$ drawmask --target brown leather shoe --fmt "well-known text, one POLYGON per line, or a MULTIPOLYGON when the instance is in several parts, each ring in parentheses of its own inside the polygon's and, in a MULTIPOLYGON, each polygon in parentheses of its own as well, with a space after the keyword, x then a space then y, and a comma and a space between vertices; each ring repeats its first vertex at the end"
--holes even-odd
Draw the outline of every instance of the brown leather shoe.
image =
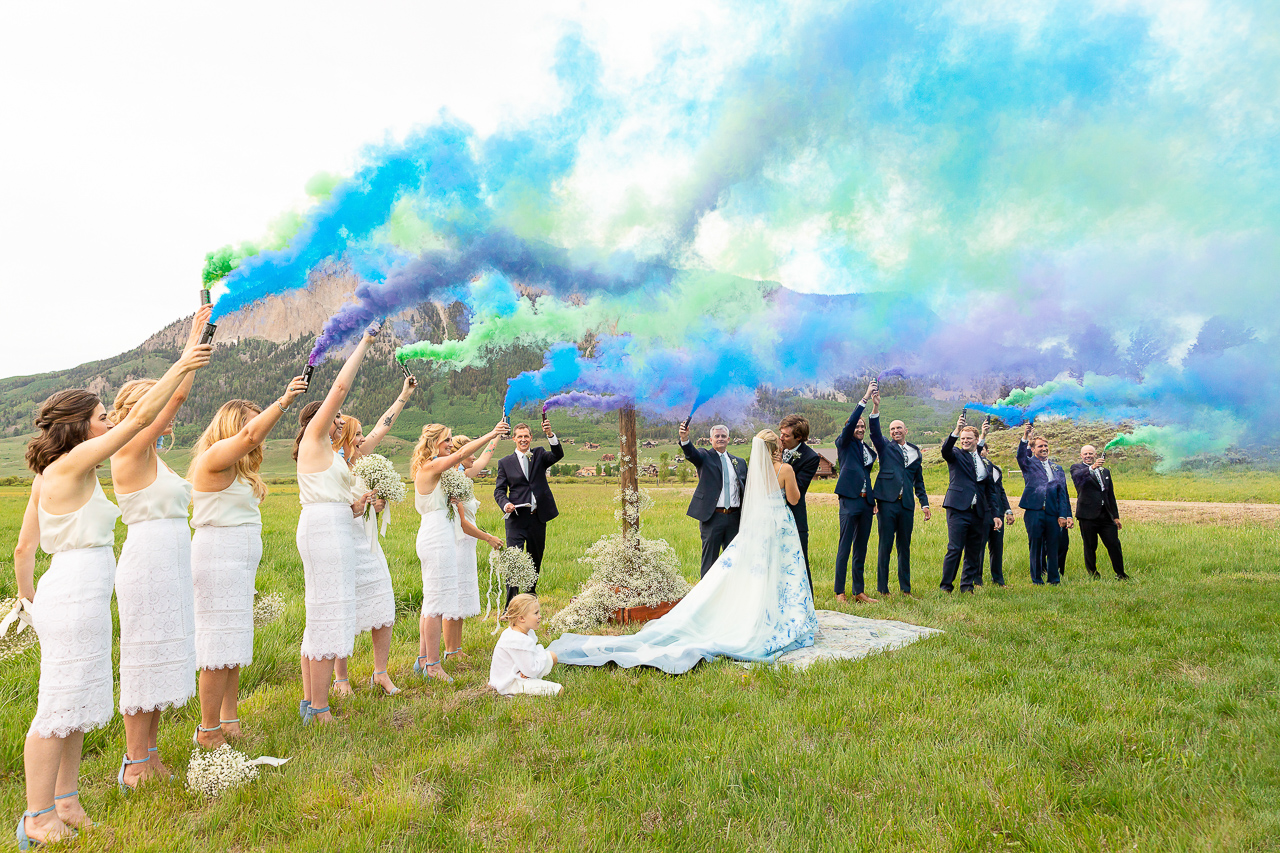
POLYGON ((872 598, 864 593, 860 593, 854 597, 854 602, 867 603, 878 603, 878 599, 872 598))

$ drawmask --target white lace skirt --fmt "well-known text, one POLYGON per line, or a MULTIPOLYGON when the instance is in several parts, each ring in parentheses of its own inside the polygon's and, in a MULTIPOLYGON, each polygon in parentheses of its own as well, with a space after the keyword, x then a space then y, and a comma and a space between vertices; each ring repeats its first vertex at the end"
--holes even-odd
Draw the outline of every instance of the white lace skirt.
POLYGON ((120 620, 120 713, 134 714, 183 705, 196 694, 195 670, 196 666, 193 581, 191 563, 191 530, 185 517, 151 520, 130 525, 115 574, 115 588, 120 620))
POLYGON ((256 574, 262 555, 261 525, 248 524, 231 527, 204 526, 196 529, 192 539, 192 572, 195 595, 195 633, 196 665, 199 670, 249 666, 252 662, 254 634, 253 609, 256 574))
POLYGON ((456 611, 444 614, 444 618, 453 619, 463 619, 481 613, 478 576, 477 555, 477 538, 465 535, 456 540, 456 556, 458 583, 458 605, 456 611))
POLYGON ((395 598, 388 564, 375 529, 371 543, 361 518, 352 518, 352 527, 356 560, 355 581, 357 631, 361 632, 394 624, 396 611, 395 598))
POLYGON ((110 604, 116 568, 113 547, 107 546, 55 553, 49 568, 39 581, 33 605, 33 626, 39 638, 41 657, 37 710, 27 734, 46 738, 63 738, 75 732, 87 731, 107 725, 114 713, 112 650, 112 618, 110 604))
POLYGON ((416 546, 422 569, 423 597, 421 613, 424 618, 456 613, 459 609, 459 592, 456 527, 447 517, 446 510, 435 510, 423 515, 416 541, 416 546))
POLYGON ((350 504, 342 503, 303 504, 299 520, 296 539, 304 571, 306 622, 301 648, 304 657, 314 660, 351 656, 357 631, 355 581, 356 559, 350 504))

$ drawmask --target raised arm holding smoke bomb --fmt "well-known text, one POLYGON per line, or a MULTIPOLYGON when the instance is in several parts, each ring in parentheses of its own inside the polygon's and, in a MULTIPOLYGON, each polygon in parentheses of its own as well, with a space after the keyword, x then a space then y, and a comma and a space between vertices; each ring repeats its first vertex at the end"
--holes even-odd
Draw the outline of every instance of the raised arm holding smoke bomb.
POLYGON ((681 449, 686 458, 693 464, 699 478, 686 514, 699 521, 702 547, 700 573, 705 576, 721 553, 739 533, 741 503, 746 483, 747 461, 728 452, 729 432, 727 426, 721 424, 713 426, 709 433, 711 448, 706 450, 695 447, 689 439, 688 420, 681 424, 679 432, 681 449))
MULTIPOLYGON (((539 448, 531 450, 532 434, 527 424, 517 424, 512 434, 516 443, 516 452, 499 460, 494 493, 495 502, 504 511, 506 542, 509 547, 524 548, 529 554, 538 573, 541 569, 546 539, 546 525, 559 514, 547 479, 547 469, 564 458, 564 449, 543 412, 542 430, 549 442, 549 449, 539 448)), ((507 604, 521 591, 515 587, 508 587, 507 604)), ((536 595, 536 581, 530 592, 536 595)))
POLYGON ((32 625, 41 643, 41 667, 37 706, 24 746, 27 810, 17 826, 19 844, 52 842, 72 835, 72 828, 92 825, 76 796, 84 732, 107 725, 113 715, 112 620, 110 605, 115 574, 114 525, 121 512, 102 492, 97 468, 155 422, 189 373, 208 365, 212 347, 198 344, 198 331, 211 313, 207 305, 194 315, 193 334, 178 361, 153 384, 114 427, 98 397, 82 389, 60 391, 42 402, 35 423, 39 433, 27 446, 26 462, 37 477, 15 555, 15 573, 20 596, 32 595, 32 625), (35 537, 52 559, 37 588, 33 582, 35 537))
POLYGON ((869 537, 875 514, 875 505, 871 472, 877 458, 877 451, 864 439, 868 426, 862 414, 878 385, 873 379, 835 442, 840 471, 835 490, 839 503, 840 533, 836 557, 834 590, 838 601, 845 601, 845 578, 850 556, 853 563, 852 584, 855 601, 863 603, 878 602, 865 593, 864 569, 869 537))
POLYGON ((1044 584, 1046 574, 1048 583, 1055 585, 1060 582, 1059 551, 1059 530, 1067 527, 1070 520, 1069 501, 1061 500, 1065 493, 1065 475, 1059 492, 1055 479, 1062 469, 1048 461, 1049 445, 1045 438, 1034 436, 1032 422, 1024 423, 1023 437, 1017 449, 1017 460, 1023 475, 1024 485, 1019 505, 1024 511, 1023 521, 1028 533, 1030 568, 1033 584, 1044 584))
POLYGON ((253 614, 256 574, 262 553, 260 501, 267 495, 267 487, 259 473, 265 440, 308 385, 297 375, 278 398, 264 409, 249 400, 237 399, 223 403, 196 443, 186 476, 193 486, 191 559, 194 594, 195 655, 199 681, 201 729, 196 741, 207 748, 217 747, 241 733, 238 711, 239 668, 252 662, 254 633, 253 614))
POLYGON ((463 528, 453 519, 461 519, 460 513, 450 513, 449 497, 441 479, 443 472, 457 466, 491 440, 508 434, 506 419, 499 421, 489 433, 455 448, 451 430, 443 424, 434 423, 425 425, 414 449, 410 469, 415 491, 415 506, 422 517, 416 540, 416 548, 421 563, 423 596, 419 626, 420 632, 419 655, 412 669, 425 679, 453 680, 442 667, 441 643, 444 617, 457 617, 460 600, 458 554, 458 537, 463 528))
POLYGON ((343 427, 340 409, 382 324, 372 323, 343 365, 323 401, 306 405, 299 416, 300 429, 295 442, 294 456, 298 464, 299 497, 302 505, 296 541, 303 563, 307 622, 301 645, 303 696, 299 710, 305 724, 332 722, 329 706, 330 681, 336 658, 350 656, 356 633, 355 569, 356 565, 355 542, 350 534, 352 516, 361 515, 367 502, 376 496, 370 491, 352 501, 354 478, 344 459, 331 446, 343 427))

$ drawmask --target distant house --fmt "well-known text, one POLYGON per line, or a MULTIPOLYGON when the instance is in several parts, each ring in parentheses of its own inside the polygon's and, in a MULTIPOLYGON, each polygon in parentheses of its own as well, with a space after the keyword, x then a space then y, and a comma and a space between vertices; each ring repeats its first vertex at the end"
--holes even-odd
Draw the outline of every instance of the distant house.
POLYGON ((648 476, 657 477, 659 473, 658 465, 651 463, 642 467, 640 474, 643 476, 648 476))
POLYGON ((693 441, 695 446, 706 447, 710 447, 710 442, 709 438, 703 437, 699 437, 693 441))
POLYGON ((584 446, 588 450, 598 450, 601 446, 597 443, 593 443, 589 442, 584 446))
POLYGON ((820 459, 819 466, 815 476, 821 479, 826 479, 836 475, 838 472, 838 455, 836 450, 825 448, 818 448, 814 451, 819 455, 820 459))
POLYGON ((606 453, 601 456, 601 462, 613 462, 617 460, 617 454, 606 453))
POLYGON ((659 446, 657 441, 651 440, 645 440, 642 444, 642 448, 655 448, 659 446))
POLYGON ((583 466, 573 475, 579 477, 593 477, 597 476, 595 468, 591 466, 583 466))
POLYGON ((575 445, 576 443, 576 439, 570 438, 569 438, 565 440, 565 443, 569 445, 575 445))

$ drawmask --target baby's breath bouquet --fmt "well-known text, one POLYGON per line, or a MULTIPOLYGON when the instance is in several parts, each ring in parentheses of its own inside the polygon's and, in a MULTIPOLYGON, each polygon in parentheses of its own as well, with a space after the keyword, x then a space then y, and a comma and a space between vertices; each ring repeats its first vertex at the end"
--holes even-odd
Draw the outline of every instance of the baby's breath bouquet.
POLYGON ((225 744, 212 750, 193 749, 187 770, 186 783, 188 790, 194 793, 201 793, 210 798, 216 798, 231 789, 257 778, 259 772, 257 766, 251 763, 247 756, 225 744))
MULTIPOLYGON (((357 459, 353 466, 353 473, 362 479, 367 489, 376 493, 378 499, 386 501, 388 505, 403 501, 406 495, 404 482, 390 461, 380 454, 368 454, 357 459)), ((381 521, 381 531, 384 536, 391 519, 390 505, 383 513, 377 516, 381 521)), ((367 518, 372 509, 367 505, 365 513, 367 518)))
POLYGON ((474 493, 472 482, 463 471, 456 467, 451 467, 441 473, 440 486, 444 491, 448 502, 447 517, 451 522, 455 517, 454 500, 459 501, 464 504, 473 499, 474 493))
POLYGON ((489 556, 490 572, 489 582, 486 594, 486 612, 483 618, 487 618, 494 599, 495 586, 499 602, 506 587, 515 587, 521 592, 526 592, 531 589, 538 579, 537 570, 530 555, 524 549, 512 547, 506 547, 491 551, 489 556))
POLYGON ((11 599, 0 600, 0 613, 6 614, 0 622, 0 661, 8 660, 21 654, 36 644, 37 640, 35 629, 31 626, 29 608, 31 603, 23 599, 11 599))
POLYGON ((253 619, 255 627, 262 627, 276 621, 284 614, 286 607, 285 597, 277 591, 256 597, 253 609, 253 619))

